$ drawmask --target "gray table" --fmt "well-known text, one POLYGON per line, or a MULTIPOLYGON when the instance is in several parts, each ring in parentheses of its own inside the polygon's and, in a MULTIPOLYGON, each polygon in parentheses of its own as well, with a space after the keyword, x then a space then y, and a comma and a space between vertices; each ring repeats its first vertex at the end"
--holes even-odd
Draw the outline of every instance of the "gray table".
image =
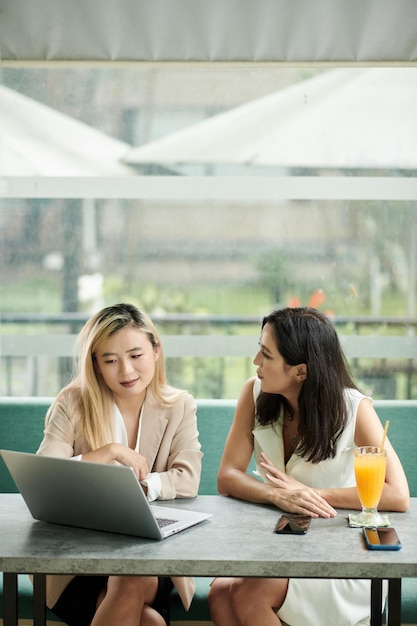
POLYGON ((214 516, 210 520, 161 542, 50 524, 33 520, 19 494, 0 494, 1 527, 0 536, 0 571, 4 571, 4 626, 15 626, 17 617, 16 598, 17 573, 35 573, 35 624, 45 624, 44 596, 45 574, 164 575, 335 578, 366 578, 372 580, 371 625, 381 625, 381 611, 377 609, 382 591, 382 578, 389 579, 389 602, 388 626, 401 626, 401 577, 417 577, 417 499, 413 499, 409 512, 402 514, 390 514, 391 524, 396 527, 403 544, 401 551, 368 551, 364 546, 360 530, 349 528, 347 522, 347 511, 340 510, 336 519, 314 519, 306 536, 277 536, 272 530, 280 512, 272 507, 251 504, 219 496, 200 496, 193 500, 173 501, 164 505, 211 512, 214 516))

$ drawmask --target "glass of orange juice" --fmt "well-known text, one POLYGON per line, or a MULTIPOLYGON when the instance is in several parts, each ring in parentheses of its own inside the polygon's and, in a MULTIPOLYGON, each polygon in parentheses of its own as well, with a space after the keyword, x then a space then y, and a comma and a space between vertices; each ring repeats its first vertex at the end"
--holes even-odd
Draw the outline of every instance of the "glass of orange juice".
POLYGON ((355 447, 354 456, 354 467, 357 490, 362 507, 361 513, 352 517, 355 524, 368 527, 375 527, 387 525, 378 511, 378 505, 381 497, 385 479, 386 467, 386 450, 378 447, 370 446, 355 447))

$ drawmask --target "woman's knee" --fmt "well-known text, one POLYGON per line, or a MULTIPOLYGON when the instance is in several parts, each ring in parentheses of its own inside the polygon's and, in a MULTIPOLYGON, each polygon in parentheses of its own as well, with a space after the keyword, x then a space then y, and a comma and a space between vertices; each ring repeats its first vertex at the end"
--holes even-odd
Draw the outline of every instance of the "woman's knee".
POLYGON ((258 578, 242 578, 240 579, 235 579, 232 584, 230 590, 230 595, 232 604, 236 613, 247 611, 249 606, 262 605, 266 608, 271 608, 277 611, 282 605, 286 596, 288 585, 288 580, 275 578, 274 579, 258 578))
POLYGON ((241 578, 233 579, 230 589, 230 596, 231 602, 236 612, 236 609, 239 613, 240 608, 245 607, 250 603, 255 592, 256 594, 255 585, 256 581, 252 579, 241 578))
POLYGON ((158 586, 158 577, 122 576, 110 576, 108 582, 107 593, 115 594, 119 597, 140 599, 144 602, 151 604, 153 601, 157 592, 158 586))
POLYGON ((208 601, 210 606, 216 606, 220 602, 229 597, 230 587, 233 579, 227 578, 216 578, 211 584, 209 589, 208 596, 208 601))
POLYGON ((165 619, 155 610, 151 606, 145 605, 142 611, 140 623, 140 626, 166 626, 165 619))

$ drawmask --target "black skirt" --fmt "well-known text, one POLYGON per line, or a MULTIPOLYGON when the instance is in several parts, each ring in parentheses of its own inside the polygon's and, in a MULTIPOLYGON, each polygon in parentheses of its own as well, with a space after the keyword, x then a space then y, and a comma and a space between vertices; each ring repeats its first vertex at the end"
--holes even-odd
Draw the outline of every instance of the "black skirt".
MULTIPOLYGON (((102 590, 106 588, 108 576, 76 576, 68 585, 64 590, 55 605, 52 609, 53 613, 69 626, 90 626, 96 611, 97 600, 102 590)), ((163 617, 167 626, 170 626, 169 597, 173 587, 172 579, 168 577, 158 577, 158 590, 154 601, 151 606, 155 610, 163 617)))

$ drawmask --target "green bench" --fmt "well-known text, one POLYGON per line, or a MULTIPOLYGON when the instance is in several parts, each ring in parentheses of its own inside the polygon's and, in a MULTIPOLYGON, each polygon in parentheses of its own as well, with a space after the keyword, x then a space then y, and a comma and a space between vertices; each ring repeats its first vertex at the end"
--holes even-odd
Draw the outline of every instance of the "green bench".
MULTIPOLYGON (((34 398, 2 397, 0 401, 0 447, 35 453, 42 437, 44 418, 52 398, 34 398)), ((204 453, 200 489, 202 495, 217 495, 217 472, 226 437, 232 421, 236 402, 231 400, 198 400, 198 426, 202 448, 204 453)), ((417 401, 376 401, 375 405, 383 425, 386 419, 390 419, 389 436, 401 459, 407 475, 412 496, 417 498, 417 466, 416 459, 417 423, 417 401)), ((197 578, 196 583, 196 594, 189 612, 185 612, 177 596, 173 594, 171 616, 172 622, 178 626, 183 623, 188 625, 210 623, 207 601, 207 594, 210 578, 197 578)), ((403 583, 402 624, 417 624, 417 579, 405 579, 403 583)), ((19 618, 24 619, 32 619, 32 585, 25 574, 19 577, 19 618)), ((0 492, 14 493, 16 488, 3 462, 0 460, 0 492)), ((0 585, 0 619, 2 616, 2 579, 0 585)), ((48 611, 47 620, 59 621, 48 611)))

